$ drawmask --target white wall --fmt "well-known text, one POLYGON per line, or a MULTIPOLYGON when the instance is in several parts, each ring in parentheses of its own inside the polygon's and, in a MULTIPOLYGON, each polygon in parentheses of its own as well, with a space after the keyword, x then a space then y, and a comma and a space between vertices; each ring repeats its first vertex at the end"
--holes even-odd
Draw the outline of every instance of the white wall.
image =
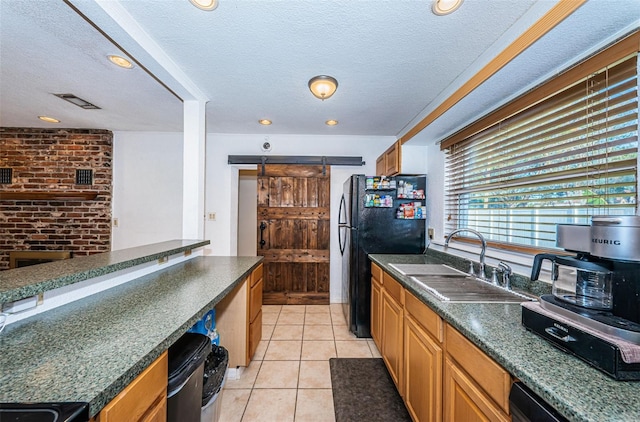
POLYGON ((114 132, 113 163, 113 194, 112 215, 118 222, 118 227, 112 227, 112 250, 116 250, 169 240, 182 238, 182 151, 183 137, 181 133, 127 132, 114 132))
MULTIPOLYGON (((205 220, 205 238, 212 242, 205 250, 205 255, 238 255, 238 209, 239 169, 257 166, 233 166, 228 164, 228 155, 319 155, 362 156, 366 166, 331 166, 331 232, 330 297, 332 302, 339 302, 341 298, 341 261, 338 243, 336 219, 343 183, 352 174, 375 174, 375 159, 395 141, 393 137, 283 135, 269 135, 272 150, 265 154, 260 147, 265 141, 265 135, 208 134, 206 145, 205 213, 216 213, 215 221, 205 220)), ((114 161, 113 217, 118 219, 119 227, 113 228, 113 250, 181 238, 182 228, 182 133, 114 132, 114 161)), ((420 163, 423 158, 423 146, 407 149, 420 163)), ((415 168, 411 172, 420 173, 426 171, 415 168)))
POLYGON ((241 171, 239 177, 238 222, 238 256, 257 256, 257 227, 255 223, 257 222, 257 177, 254 171, 241 171), (251 222, 254 224, 247 223, 251 222))
POLYGON ((375 159, 395 141, 395 137, 331 136, 289 135, 270 135, 269 140, 273 149, 268 153, 264 153, 260 147, 265 141, 265 135, 207 134, 206 185, 206 213, 216 212, 216 221, 205 221, 205 237, 212 242, 206 253, 217 255, 237 255, 237 239, 238 175, 240 166, 227 165, 228 155, 325 155, 362 156, 367 165, 357 167, 331 166, 331 235, 330 296, 332 302, 340 302, 341 262, 337 234, 337 220, 333 217, 337 215, 343 182, 352 174, 375 174, 375 159))

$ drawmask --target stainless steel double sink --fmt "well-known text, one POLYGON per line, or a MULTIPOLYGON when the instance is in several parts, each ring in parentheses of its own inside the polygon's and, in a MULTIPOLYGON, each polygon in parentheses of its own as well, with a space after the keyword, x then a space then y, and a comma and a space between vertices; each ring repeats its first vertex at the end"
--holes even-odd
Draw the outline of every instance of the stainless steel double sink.
POLYGON ((536 299, 529 296, 491 284, 456 269, 443 264, 390 264, 388 265, 403 275, 409 277, 431 294, 443 302, 456 303, 519 303, 536 299))

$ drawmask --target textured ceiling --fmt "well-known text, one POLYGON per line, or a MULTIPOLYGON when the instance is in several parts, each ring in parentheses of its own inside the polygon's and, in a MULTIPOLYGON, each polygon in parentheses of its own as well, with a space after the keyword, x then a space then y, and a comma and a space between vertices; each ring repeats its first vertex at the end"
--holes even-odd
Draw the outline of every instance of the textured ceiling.
MULTIPOLYGON (((0 126, 45 126, 34 117, 45 113, 61 119, 63 127, 93 127, 117 130, 178 131, 182 129, 181 99, 207 99, 207 131, 219 133, 401 135, 556 4, 553 0, 466 0, 460 10, 443 18, 431 14, 428 0, 381 1, 377 0, 221 0, 218 9, 206 13, 193 7, 188 0, 76 0, 49 2, 0 0, 0 126), (323 102, 311 96, 306 82, 316 74, 329 74, 340 81, 336 95, 323 102), (82 110, 49 94, 71 92, 99 106, 102 110, 82 110), (107 62, 105 56, 122 50, 140 63, 132 70, 119 69, 107 62), (256 124, 263 117, 274 121, 270 128, 256 124), (324 120, 339 119, 338 127, 326 127, 324 120)), ((592 0, 421 134, 420 139, 442 136, 599 44, 634 25, 638 26, 640 3, 634 0, 592 0)))

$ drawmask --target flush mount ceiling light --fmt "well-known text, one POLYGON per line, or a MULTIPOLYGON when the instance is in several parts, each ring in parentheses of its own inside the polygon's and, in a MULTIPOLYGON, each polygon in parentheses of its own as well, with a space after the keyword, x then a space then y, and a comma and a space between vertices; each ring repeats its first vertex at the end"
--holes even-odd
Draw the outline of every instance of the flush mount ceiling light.
POLYGON ((212 11, 218 7, 218 0, 189 0, 194 6, 202 10, 208 11, 212 11))
POLYGON ((75 105, 84 109, 99 109, 101 108, 72 94, 52 94, 75 105))
POLYGON ((259 124, 264 125, 271 125, 272 123, 272 121, 267 119, 260 119, 262 120, 258 120, 259 124))
POLYGON ((324 123, 329 126, 334 126, 338 124, 339 122, 336 120, 330 119, 332 120, 328 120, 324 123))
POLYGON ((133 68, 133 63, 127 59, 123 57, 115 55, 107 55, 108 59, 113 63, 120 67, 127 69, 129 69, 133 68))
POLYGON ((458 9, 462 5, 463 0, 433 0, 432 7, 432 12, 437 15, 446 15, 451 13, 458 9))
POLYGON ((38 116, 39 119, 46 122, 51 123, 60 123, 60 120, 56 119, 52 117, 46 116, 38 116))
POLYGON ((319 75, 314 77, 309 81, 308 85, 310 90, 314 96, 324 101, 325 99, 329 98, 334 94, 338 87, 338 83, 336 79, 330 76, 323 75, 319 75))

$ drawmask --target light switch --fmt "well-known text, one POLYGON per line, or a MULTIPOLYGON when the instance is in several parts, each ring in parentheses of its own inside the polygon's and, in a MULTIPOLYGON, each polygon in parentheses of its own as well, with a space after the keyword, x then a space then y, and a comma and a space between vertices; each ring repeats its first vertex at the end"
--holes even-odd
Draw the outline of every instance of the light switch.
POLYGON ((214 212, 210 212, 212 213, 208 213, 208 220, 213 221, 217 220, 216 219, 216 213, 214 212))
POLYGON ((118 227, 119 225, 119 223, 118 218, 113 218, 113 227, 118 227))

